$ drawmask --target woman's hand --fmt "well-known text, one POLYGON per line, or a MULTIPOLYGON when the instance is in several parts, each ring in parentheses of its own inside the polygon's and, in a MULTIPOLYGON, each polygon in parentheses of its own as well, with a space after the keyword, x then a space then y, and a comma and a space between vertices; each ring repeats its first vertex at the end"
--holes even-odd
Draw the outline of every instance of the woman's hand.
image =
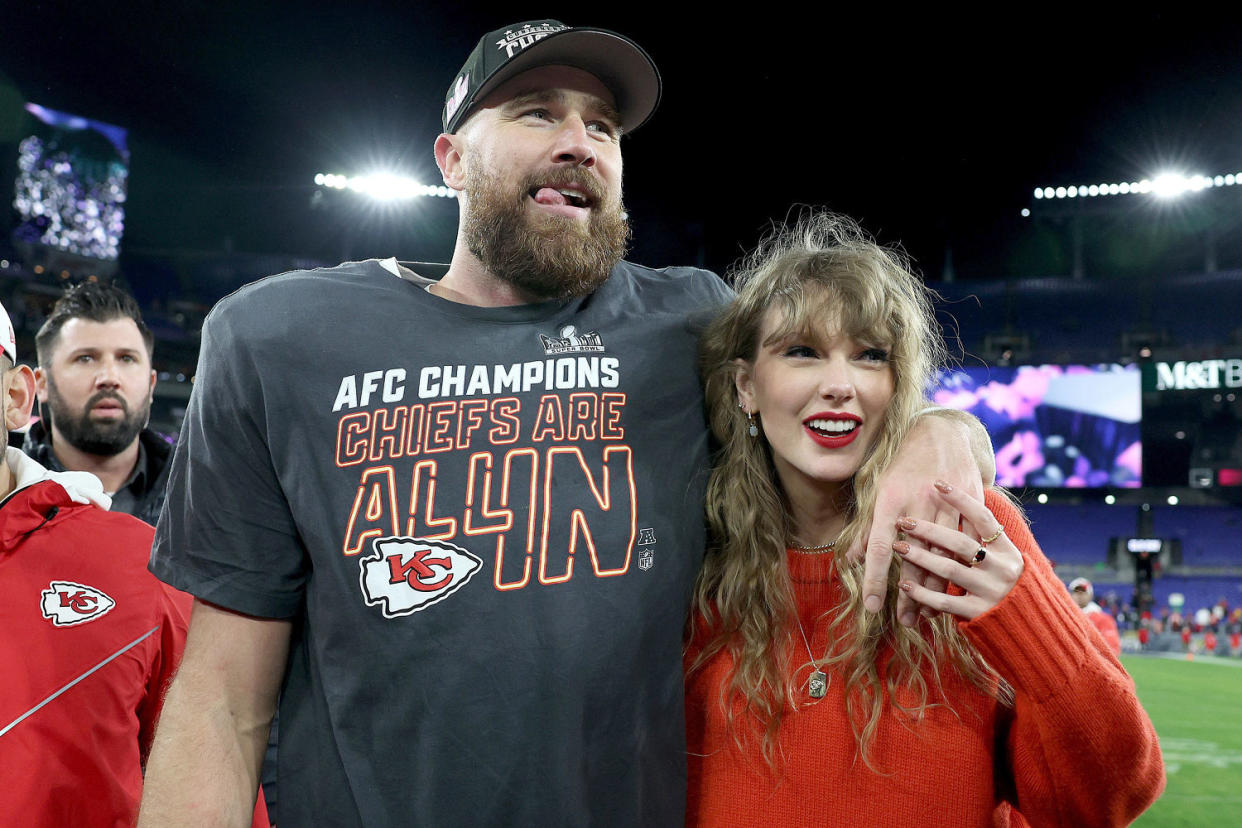
POLYGON ((980 500, 942 481, 936 481, 937 494, 948 506, 962 515, 965 532, 949 529, 932 522, 905 517, 898 520, 897 527, 907 538, 894 543, 892 548, 909 562, 962 588, 967 594, 956 596, 929 589, 909 578, 903 579, 899 586, 913 600, 932 609, 950 613, 965 619, 972 619, 992 608, 1011 591, 1024 570, 1022 554, 1005 535, 999 522, 980 500), (933 551, 932 547, 948 552, 948 557, 933 551))
MULTIPOLYGON (((913 515, 952 529, 959 525, 959 512, 932 488, 932 481, 939 479, 963 481, 960 485, 980 498, 992 479, 990 439, 980 422, 968 413, 939 409, 920 416, 905 439, 897 456, 878 481, 872 524, 849 550, 850 560, 865 560, 863 588, 865 606, 868 612, 879 612, 883 606, 896 533, 895 522, 901 515, 913 515)), ((903 562, 902 579, 918 582, 932 590, 944 592, 946 581, 926 570, 903 562)), ((898 595, 897 612, 900 623, 910 626, 916 622, 918 605, 905 592, 898 595)))

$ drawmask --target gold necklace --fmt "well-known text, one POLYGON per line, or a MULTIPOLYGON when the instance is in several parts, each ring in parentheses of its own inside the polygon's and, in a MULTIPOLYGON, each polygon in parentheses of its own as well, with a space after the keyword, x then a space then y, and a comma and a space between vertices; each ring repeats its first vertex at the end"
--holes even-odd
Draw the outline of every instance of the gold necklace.
POLYGON ((809 546, 803 545, 790 541, 789 547, 803 552, 818 553, 828 551, 836 546, 837 540, 835 539, 824 544, 813 546, 809 546))

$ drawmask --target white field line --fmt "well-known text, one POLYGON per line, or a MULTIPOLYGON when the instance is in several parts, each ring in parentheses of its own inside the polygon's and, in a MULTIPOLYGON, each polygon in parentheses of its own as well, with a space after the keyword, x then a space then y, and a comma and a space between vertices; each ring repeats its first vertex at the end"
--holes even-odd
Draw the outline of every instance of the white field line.
POLYGON ((1193 739, 1170 738, 1161 740, 1161 748, 1167 773, 1171 775, 1178 772, 1184 765, 1195 765, 1226 769, 1232 766, 1242 767, 1242 751, 1222 751, 1217 743, 1193 739))

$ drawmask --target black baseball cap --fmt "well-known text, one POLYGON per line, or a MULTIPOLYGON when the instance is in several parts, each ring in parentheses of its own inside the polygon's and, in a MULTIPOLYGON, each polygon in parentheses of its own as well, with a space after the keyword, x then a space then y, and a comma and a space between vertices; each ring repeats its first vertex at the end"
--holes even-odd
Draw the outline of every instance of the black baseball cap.
POLYGON ((647 121, 658 105, 661 95, 661 77, 651 57, 635 42, 615 32, 594 28, 570 27, 556 20, 547 19, 518 23, 489 33, 482 37, 449 88, 442 116, 444 132, 454 133, 486 96, 506 80, 526 70, 545 65, 565 65, 579 68, 594 75, 612 92, 626 132, 630 132, 647 121))

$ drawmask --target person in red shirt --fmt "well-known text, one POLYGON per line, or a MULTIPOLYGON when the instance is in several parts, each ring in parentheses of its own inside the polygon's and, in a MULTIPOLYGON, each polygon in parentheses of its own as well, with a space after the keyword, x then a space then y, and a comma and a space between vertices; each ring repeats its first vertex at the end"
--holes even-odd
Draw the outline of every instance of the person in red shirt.
MULTIPOLYGON (((875 246, 850 220, 818 213, 771 239, 749 260, 739 279, 738 297, 706 331, 702 348, 708 411, 721 448, 708 488, 707 515, 713 537, 698 584, 687 652, 688 823, 694 825, 1117 825, 1130 822, 1162 792, 1165 777, 1156 734, 1124 669, 1066 594, 1014 502, 994 488, 981 500, 942 480, 934 487, 945 508, 963 516, 959 531, 903 517, 890 571, 890 595, 879 612, 869 612, 862 601, 861 564, 846 552, 868 518, 877 484, 909 424, 925 406, 923 392, 943 350, 927 292, 898 253, 875 246), (947 594, 901 575, 902 558, 951 584, 947 594), (930 611, 930 617, 899 615, 894 596, 900 590, 930 611)), ((979 457, 980 469, 991 483, 987 456, 979 457)))
POLYGON ((1122 647, 1118 627, 1112 615, 1102 609, 1094 600, 1094 593, 1093 586, 1088 579, 1081 577, 1072 580, 1067 586, 1076 603, 1115 654, 1120 655, 1122 647))
MULTIPOLYGON (((35 377, 28 366, 16 364, 15 337, 6 312, 0 306, 0 385, 5 425, 0 466, 0 664, 0 764, 4 769, 0 793, 0 822, 28 826, 131 826, 137 818, 145 762, 165 691, 182 653, 192 598, 161 583, 146 570, 154 528, 131 515, 107 511, 111 501, 98 478, 86 472, 50 472, 7 442, 8 431, 25 425, 35 396, 35 377)), ((259 799, 253 826, 267 826, 266 811, 259 799)))

